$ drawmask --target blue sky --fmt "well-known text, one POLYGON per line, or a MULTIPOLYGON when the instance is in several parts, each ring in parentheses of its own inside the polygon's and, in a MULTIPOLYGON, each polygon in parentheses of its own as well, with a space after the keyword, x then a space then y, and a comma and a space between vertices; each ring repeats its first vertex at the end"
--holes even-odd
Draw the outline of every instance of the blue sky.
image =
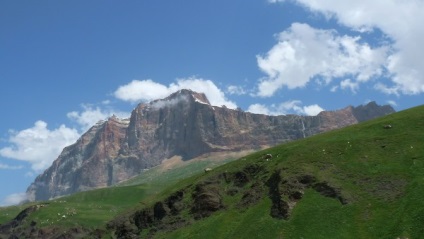
POLYGON ((0 205, 14 204, 25 197, 25 190, 35 177, 50 165, 64 146, 71 144, 94 123, 113 114, 126 118, 137 103, 165 97, 177 89, 186 88, 205 92, 212 103, 257 113, 280 114, 292 113, 314 115, 323 110, 333 110, 374 101, 380 104, 391 104, 397 111, 422 104, 424 89, 424 65, 423 56, 424 28, 419 24, 423 22, 424 2, 411 0, 399 1, 347 1, 325 0, 321 1, 303 0, 245 0, 127 1, 118 3, 114 1, 0 1, 0 77, 1 83, 0 106, 2 110, 0 129, 0 205))

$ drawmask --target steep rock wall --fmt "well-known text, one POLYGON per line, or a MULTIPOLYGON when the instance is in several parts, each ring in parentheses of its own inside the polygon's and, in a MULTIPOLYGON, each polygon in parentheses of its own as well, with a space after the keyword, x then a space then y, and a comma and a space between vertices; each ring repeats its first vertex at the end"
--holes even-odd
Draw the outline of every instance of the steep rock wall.
POLYGON ((44 200, 80 191, 109 186, 117 183, 139 174, 144 170, 160 164, 163 160, 176 155, 182 156, 185 161, 206 153, 225 151, 237 151, 247 149, 257 149, 306 137, 322 132, 335 129, 394 112, 390 106, 379 106, 372 102, 368 105, 356 107, 349 107, 335 111, 325 111, 315 116, 284 115, 278 116, 271 116, 251 113, 211 105, 205 95, 188 90, 181 90, 164 99, 153 101, 147 104, 139 104, 133 111, 129 120, 123 120, 113 117, 92 127, 74 144, 65 148, 61 154, 45 172, 36 178, 27 191, 31 200, 44 200))

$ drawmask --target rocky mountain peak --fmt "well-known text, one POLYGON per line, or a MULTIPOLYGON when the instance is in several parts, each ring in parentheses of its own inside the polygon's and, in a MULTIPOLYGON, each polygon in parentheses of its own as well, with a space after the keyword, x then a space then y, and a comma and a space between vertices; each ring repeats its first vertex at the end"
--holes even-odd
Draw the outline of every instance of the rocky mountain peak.
POLYGON ((352 110, 354 115, 359 121, 364 121, 370 119, 371 119, 395 112, 395 111, 390 105, 386 105, 380 106, 374 101, 372 101, 368 103, 368 104, 355 107, 354 106, 352 110))
POLYGON ((249 149, 258 149, 310 136, 319 133, 353 124, 379 116, 385 115, 395 111, 389 106, 379 106, 373 103, 366 106, 350 107, 340 110, 323 112, 316 116, 305 116, 291 115, 269 116, 229 109, 225 107, 212 107, 205 94, 184 89, 176 92, 165 98, 146 103, 140 104, 134 109, 129 119, 120 119, 115 116, 93 126, 74 144, 65 148, 60 155, 46 171, 35 179, 27 191, 32 200, 44 200, 80 191, 110 186, 140 174, 146 169, 159 165, 163 160, 176 156, 181 156, 185 161, 206 154, 217 152, 231 152, 249 149))
POLYGON ((189 89, 182 89, 172 94, 165 99, 169 99, 181 97, 187 97, 190 99, 194 100, 194 101, 206 104, 210 104, 209 100, 208 99, 204 93, 200 93, 193 91, 189 89))
POLYGON ((162 99, 154 100, 147 104, 140 104, 139 107, 140 109, 147 110, 153 109, 154 110, 158 110, 162 108, 170 108, 175 106, 179 106, 188 105, 192 103, 199 103, 203 104, 210 105, 210 103, 208 99, 204 93, 200 93, 187 89, 183 89, 173 93, 167 97, 162 99))

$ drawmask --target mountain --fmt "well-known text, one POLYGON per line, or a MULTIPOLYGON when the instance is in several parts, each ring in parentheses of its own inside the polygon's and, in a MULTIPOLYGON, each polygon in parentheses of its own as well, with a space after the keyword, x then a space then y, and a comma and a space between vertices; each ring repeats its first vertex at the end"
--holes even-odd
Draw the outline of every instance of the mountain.
MULTIPOLYGON (((424 206, 424 187, 422 187, 424 171, 424 150, 422 146, 424 133, 424 105, 341 129, 286 143, 250 154, 207 172, 200 170, 179 180, 172 177, 173 171, 156 171, 159 167, 146 171, 141 177, 154 171, 158 172, 157 176, 131 186, 117 186, 77 193, 45 202, 30 203, 13 207, 0 208, 0 238, 222 238, 423 238, 424 206)), ((180 171, 193 171, 191 167, 180 171)), ((195 161, 189 160, 190 165, 195 161)))
POLYGON ((341 110, 322 112, 316 116, 308 116, 290 115, 272 116, 250 113, 211 105, 204 94, 186 90, 180 90, 163 99, 140 104, 133 110, 130 119, 119 119, 114 116, 105 121, 98 123, 87 131, 76 143, 65 148, 60 155, 46 171, 37 177, 27 190, 30 200, 45 200, 81 191, 110 186, 140 174, 144 170, 159 165, 164 160, 176 156, 181 156, 185 161, 207 153, 218 152, 231 152, 249 149, 259 149, 294 140, 350 125, 395 112, 391 106, 378 106, 374 101, 364 106, 354 107, 350 106, 341 110))

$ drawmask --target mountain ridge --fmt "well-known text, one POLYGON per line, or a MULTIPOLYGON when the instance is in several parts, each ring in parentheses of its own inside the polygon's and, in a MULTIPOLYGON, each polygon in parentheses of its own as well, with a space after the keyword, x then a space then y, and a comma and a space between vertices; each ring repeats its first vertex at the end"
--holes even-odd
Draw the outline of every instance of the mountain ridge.
POLYGON ((390 106, 378 106, 374 101, 365 106, 355 107, 350 106, 338 111, 325 111, 315 116, 284 115, 278 116, 270 116, 245 112, 211 105, 205 94, 187 90, 180 90, 163 99, 137 105, 129 119, 119 119, 114 116, 91 127, 76 143, 65 148, 59 156, 45 172, 37 177, 27 190, 30 201, 45 200, 81 191, 110 186, 128 179, 139 174, 144 170, 160 164, 163 160, 176 156, 181 156, 185 161, 206 153, 227 151, 231 152, 249 149, 258 149, 306 137, 395 112, 390 106))

